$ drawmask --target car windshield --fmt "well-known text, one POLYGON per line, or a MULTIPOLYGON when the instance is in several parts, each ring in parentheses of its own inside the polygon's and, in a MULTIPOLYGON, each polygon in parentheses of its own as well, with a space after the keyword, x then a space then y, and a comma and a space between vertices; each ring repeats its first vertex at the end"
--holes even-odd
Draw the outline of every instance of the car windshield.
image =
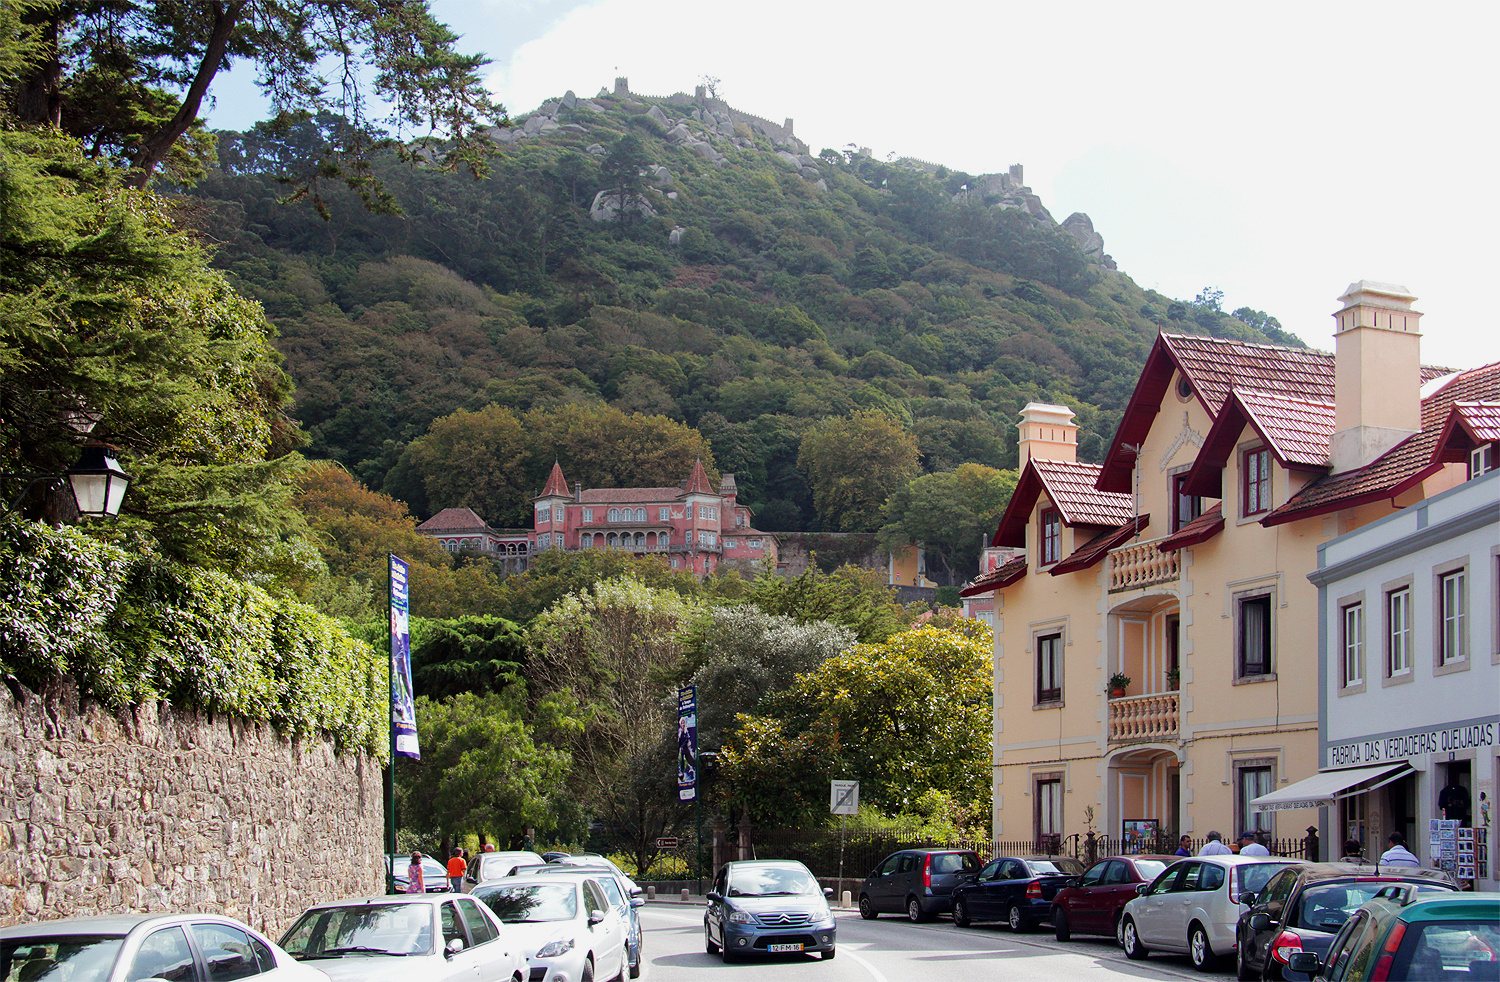
POLYGON ((1500 925, 1493 920, 1452 920, 1446 921, 1408 924, 1389 974, 1389 978, 1432 979, 1496 979, 1500 952, 1500 925))
POLYGON ((729 896, 740 897, 794 895, 821 895, 816 882, 805 868, 780 866, 753 866, 732 869, 729 881, 729 896))
MULTIPOLYGON (((1390 885, 1389 881, 1362 880, 1355 882, 1337 882, 1311 885, 1304 889, 1287 921, 1288 927, 1299 927, 1335 934, 1353 912, 1390 885)), ((1437 882, 1412 884, 1418 892, 1451 892, 1451 887, 1437 882)))
POLYGON ((0 980, 36 982, 104 982, 109 976, 119 950, 124 942, 121 936, 75 936, 7 939, 0 946, 0 980))
POLYGON ((1050 860, 1028 860, 1027 862, 1034 875, 1062 874, 1067 875, 1081 875, 1084 870, 1083 865, 1076 860, 1058 857, 1050 860))
POLYGON ((507 923, 526 923, 569 920, 576 918, 578 910, 577 888, 571 883, 536 883, 512 885, 507 883, 474 890, 474 896, 489 906, 499 919, 507 923))
POLYGON ((306 912, 283 937, 279 944, 298 960, 380 955, 385 956, 427 955, 435 952, 431 904, 362 904, 317 908, 306 912))
POLYGON ((966 873, 973 872, 979 868, 978 857, 971 853, 946 853, 932 855, 931 869, 932 873, 966 873))
POLYGON ((1144 880, 1149 881, 1160 875, 1166 868, 1166 862, 1155 860, 1143 860, 1139 859, 1135 861, 1136 870, 1144 880))

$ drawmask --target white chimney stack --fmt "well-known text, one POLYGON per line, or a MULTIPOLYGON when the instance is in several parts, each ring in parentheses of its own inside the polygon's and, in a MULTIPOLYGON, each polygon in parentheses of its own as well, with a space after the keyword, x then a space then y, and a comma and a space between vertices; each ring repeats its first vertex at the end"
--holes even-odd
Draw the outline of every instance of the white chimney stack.
POLYGON ((1421 429, 1420 313, 1411 307, 1416 298, 1402 286, 1363 280, 1350 285, 1341 299, 1345 306, 1335 314, 1335 430, 1330 448, 1334 474, 1364 467, 1421 429))
POLYGON ((1026 405, 1021 412, 1019 423, 1019 460, 1021 467, 1032 458, 1072 462, 1077 461, 1077 438, 1078 426, 1073 423, 1075 415, 1068 407, 1033 402, 1026 405))

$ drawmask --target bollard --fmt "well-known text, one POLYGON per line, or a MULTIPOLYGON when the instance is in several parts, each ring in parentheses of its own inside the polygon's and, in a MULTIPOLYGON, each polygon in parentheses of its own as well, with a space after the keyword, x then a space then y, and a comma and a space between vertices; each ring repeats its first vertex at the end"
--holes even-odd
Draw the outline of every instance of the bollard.
POLYGON ((690 893, 688 888, 683 888, 681 891, 681 898, 682 902, 690 902, 690 893))
POLYGON ((656 889, 654 885, 648 885, 646 894, 648 902, 655 900, 656 893, 656 889))
POLYGON ((848 890, 842 891, 841 900, 841 907, 846 908, 850 907, 852 904, 852 893, 848 890))

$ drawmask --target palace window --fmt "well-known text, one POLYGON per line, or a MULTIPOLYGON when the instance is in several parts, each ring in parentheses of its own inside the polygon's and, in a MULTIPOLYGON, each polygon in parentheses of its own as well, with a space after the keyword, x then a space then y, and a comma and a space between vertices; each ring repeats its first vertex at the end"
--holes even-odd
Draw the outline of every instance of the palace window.
POLYGON ((668 522, 670 519, 670 508, 664 506, 659 508, 659 516, 658 520, 661 522, 668 522))
POLYGON ((536 521, 539 523, 545 523, 550 522, 550 506, 546 505, 540 505, 536 507, 536 521))

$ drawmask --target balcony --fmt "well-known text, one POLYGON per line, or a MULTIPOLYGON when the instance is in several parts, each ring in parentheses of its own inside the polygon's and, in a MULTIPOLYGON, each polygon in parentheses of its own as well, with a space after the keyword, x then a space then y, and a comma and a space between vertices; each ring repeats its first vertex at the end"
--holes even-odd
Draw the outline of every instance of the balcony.
POLYGON ((1114 742, 1154 742, 1177 739, 1179 732, 1179 693, 1175 691, 1138 696, 1109 699, 1109 741, 1114 742))
POLYGON ((1176 581, 1180 575, 1180 551, 1161 552, 1157 547, 1158 539, 1128 545, 1114 550, 1109 555, 1110 568, 1109 591, 1115 592, 1146 587, 1176 581))

